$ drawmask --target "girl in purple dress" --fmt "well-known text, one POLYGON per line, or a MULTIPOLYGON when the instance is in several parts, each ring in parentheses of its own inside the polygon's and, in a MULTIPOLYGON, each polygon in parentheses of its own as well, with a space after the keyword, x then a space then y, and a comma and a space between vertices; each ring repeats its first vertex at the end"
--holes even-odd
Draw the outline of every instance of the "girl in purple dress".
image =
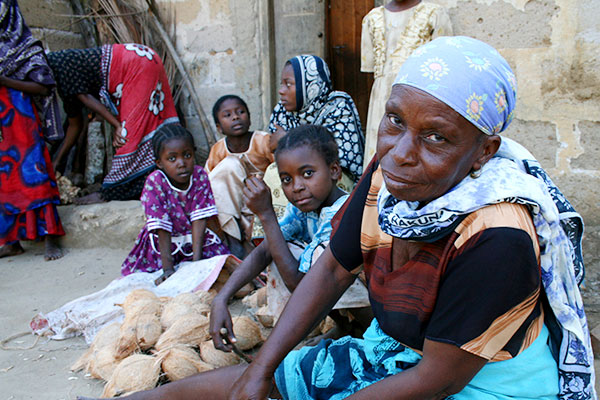
POLYGON ((134 247, 122 265, 121 272, 123 276, 136 272, 153 272, 162 268, 163 274, 155 281, 157 285, 174 273, 174 267, 184 261, 193 261, 229 253, 227 248, 213 231, 207 228, 208 219, 218 215, 207 174, 202 167, 194 165, 194 143, 191 134, 179 124, 169 124, 161 127, 156 133, 152 140, 153 149, 158 169, 150 174, 146 180, 141 199, 146 215, 146 223, 139 235, 134 247))

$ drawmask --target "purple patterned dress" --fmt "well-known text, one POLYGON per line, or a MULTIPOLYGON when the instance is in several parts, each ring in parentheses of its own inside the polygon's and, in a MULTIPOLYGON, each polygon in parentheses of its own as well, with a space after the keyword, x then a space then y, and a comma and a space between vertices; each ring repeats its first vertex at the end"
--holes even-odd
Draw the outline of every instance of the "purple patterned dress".
MULTIPOLYGON (((134 247, 122 265, 121 272, 123 276, 136 272, 152 272, 162 269, 162 265, 156 230, 161 229, 171 232, 172 238, 171 250, 175 265, 193 258, 192 243, 192 221, 204 219, 216 216, 217 212, 212 192, 207 174, 201 166, 195 166, 188 190, 180 190, 171 185, 166 175, 160 170, 155 171, 148 176, 142 193, 141 200, 146 216, 146 223, 139 235, 134 247)), ((228 249, 214 232, 207 228, 205 232, 202 255, 202 259, 229 253, 228 249)))

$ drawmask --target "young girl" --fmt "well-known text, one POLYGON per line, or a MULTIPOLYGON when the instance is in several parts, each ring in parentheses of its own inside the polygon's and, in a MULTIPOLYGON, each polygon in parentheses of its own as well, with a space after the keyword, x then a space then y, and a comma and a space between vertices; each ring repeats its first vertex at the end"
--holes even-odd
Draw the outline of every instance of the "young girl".
POLYGON ((213 107, 213 117, 218 131, 226 137, 219 140, 211 149, 205 168, 214 191, 220 225, 228 237, 230 249, 235 253, 240 244, 251 238, 249 230, 253 219, 251 211, 247 208, 242 200, 242 191, 245 179, 252 175, 262 175, 267 167, 273 162, 274 158, 269 146, 269 133, 261 131, 250 131, 250 114, 246 103, 240 97, 233 95, 225 95, 218 99, 213 107))
POLYGON ((375 153, 377 137, 377 131, 385 110, 385 104, 390 95, 392 84, 401 65, 415 49, 439 36, 452 36, 452 29, 449 17, 443 7, 436 4, 417 0, 391 0, 384 6, 374 8, 364 17, 362 25, 361 56, 361 72, 374 73, 375 79, 371 90, 365 136, 365 143, 364 166, 368 165, 375 153))
POLYGON ((202 167, 194 165, 194 143, 191 134, 179 124, 168 124, 161 127, 152 139, 152 144, 158 170, 153 172, 148 176, 141 197, 147 220, 137 239, 134 247, 122 265, 122 275, 127 275, 137 271, 152 272, 162 268, 163 274, 156 281, 157 285, 174 273, 174 267, 182 261, 198 260, 228 253, 228 249, 214 232, 206 227, 208 219, 217 215, 217 210, 207 175, 202 167))
MULTIPOLYGON (((255 249, 248 256, 232 275, 212 303, 211 322, 211 332, 216 348, 226 349, 220 329, 224 327, 228 329, 230 339, 234 340, 230 316, 227 307, 228 300, 242 287, 253 279, 273 261, 269 271, 267 291, 267 303, 277 300, 277 305, 269 304, 269 308, 278 316, 285 301, 289 296, 329 241, 332 228, 330 220, 344 203, 348 195, 335 185, 342 174, 335 140, 323 126, 305 125, 293 129, 279 141, 275 156, 282 188, 289 202, 282 218, 278 220, 272 205, 269 189, 260 177, 248 177, 244 191, 244 199, 249 208, 258 216, 264 228, 266 239, 255 249), (288 245, 292 242, 302 248, 296 258, 288 245), (282 285, 272 285, 273 281, 278 282, 282 285)), ((365 287, 353 287, 352 298, 339 300, 338 308, 344 308, 350 301, 353 307, 364 307, 369 305, 365 287)), ((371 320, 367 317, 366 327, 371 320)))

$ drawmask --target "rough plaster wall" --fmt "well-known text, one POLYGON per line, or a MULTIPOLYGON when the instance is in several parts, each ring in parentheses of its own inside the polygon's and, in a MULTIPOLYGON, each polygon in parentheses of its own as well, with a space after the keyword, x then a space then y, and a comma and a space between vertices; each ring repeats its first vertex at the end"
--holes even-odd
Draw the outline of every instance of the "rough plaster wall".
POLYGON ((79 32, 79 28, 72 17, 67 17, 73 14, 70 4, 67 0, 19 0, 19 5, 26 22, 30 28, 34 37, 41 40, 47 49, 52 50, 59 50, 69 48, 81 48, 86 46, 79 32))
MULTIPOLYGON (((264 118, 262 100, 263 93, 262 80, 262 68, 266 60, 259 56, 260 36, 258 1, 236 0, 178 0, 172 2, 175 13, 177 41, 177 49, 183 60, 198 92, 203 107, 211 124, 214 124, 211 111, 215 101, 224 94, 238 94, 249 104, 254 129, 261 129, 264 118)), ((189 124, 196 127, 199 123, 189 116, 189 110, 184 110, 189 124)))
POLYGON ((518 99, 515 120, 505 134, 525 145, 538 159, 564 193, 583 216, 586 226, 586 235, 584 241, 584 256, 587 267, 587 285, 583 292, 587 302, 587 313, 592 323, 600 321, 600 307, 596 296, 600 288, 600 168, 600 147, 598 143, 600 132, 600 18, 600 0, 441 0, 435 2, 447 6, 457 35, 470 35, 494 45, 507 59, 515 71, 518 81, 518 99))

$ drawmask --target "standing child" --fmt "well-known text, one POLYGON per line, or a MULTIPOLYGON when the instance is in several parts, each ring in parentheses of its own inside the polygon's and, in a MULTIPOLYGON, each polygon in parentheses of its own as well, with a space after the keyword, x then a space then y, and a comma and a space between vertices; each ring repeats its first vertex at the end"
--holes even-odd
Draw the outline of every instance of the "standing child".
MULTIPOLYGON (((266 239, 255 248, 235 271, 212 302, 210 329, 216 348, 231 349, 223 343, 224 336, 219 332, 223 326, 228 329, 230 339, 234 340, 230 315, 227 308, 227 303, 237 291, 254 278, 271 263, 267 289, 267 303, 289 296, 289 291, 293 291, 329 241, 332 228, 330 220, 344 203, 348 195, 336 186, 341 170, 336 142, 325 127, 313 125, 304 125, 293 129, 279 140, 275 158, 283 191, 289 202, 282 218, 278 221, 272 205, 269 189, 260 177, 248 177, 244 191, 244 199, 251 210, 258 216, 264 228, 266 239), (288 245, 293 242, 303 248, 297 259, 288 245), (272 285, 273 279, 282 281, 282 285, 272 285)), ((341 299, 336 308, 352 303, 353 314, 366 329, 370 321, 371 312, 364 312, 364 307, 369 305, 365 287, 356 282, 359 288, 353 287, 352 299, 341 299), (360 319, 366 315, 367 322, 360 319)))
POLYGON ((205 168, 207 172, 214 191, 215 201, 217 206, 219 222, 229 242, 231 250, 237 253, 236 249, 240 249, 242 254, 241 243, 250 239, 250 229, 253 219, 252 213, 245 205, 242 199, 242 191, 245 179, 252 175, 262 175, 267 167, 273 162, 274 158, 269 146, 269 133, 261 131, 250 131, 250 114, 246 103, 240 97, 233 95, 225 95, 218 99, 213 107, 213 117, 218 131, 226 137, 219 140, 211 149, 205 168))
POLYGON ((385 104, 390 95, 392 85, 401 66, 406 59, 415 49, 439 36, 448 36, 453 34, 450 20, 444 8, 437 4, 415 0, 391 0, 384 6, 374 8, 364 17, 362 26, 361 61, 361 71, 373 73, 375 79, 372 87, 366 124, 364 166, 368 165, 375 153, 378 128, 385 111, 385 104))
POLYGON ((174 267, 181 262, 190 260, 194 261, 228 253, 228 249, 214 232, 206 227, 208 219, 217 215, 217 211, 207 174, 202 167, 194 165, 194 144, 192 135, 179 124, 162 125, 151 140, 158 170, 151 173, 146 180, 141 199, 147 220, 137 239, 134 247, 120 269, 123 276, 139 271, 152 272, 162 268, 163 274, 156 281, 157 285, 174 273, 174 267))

